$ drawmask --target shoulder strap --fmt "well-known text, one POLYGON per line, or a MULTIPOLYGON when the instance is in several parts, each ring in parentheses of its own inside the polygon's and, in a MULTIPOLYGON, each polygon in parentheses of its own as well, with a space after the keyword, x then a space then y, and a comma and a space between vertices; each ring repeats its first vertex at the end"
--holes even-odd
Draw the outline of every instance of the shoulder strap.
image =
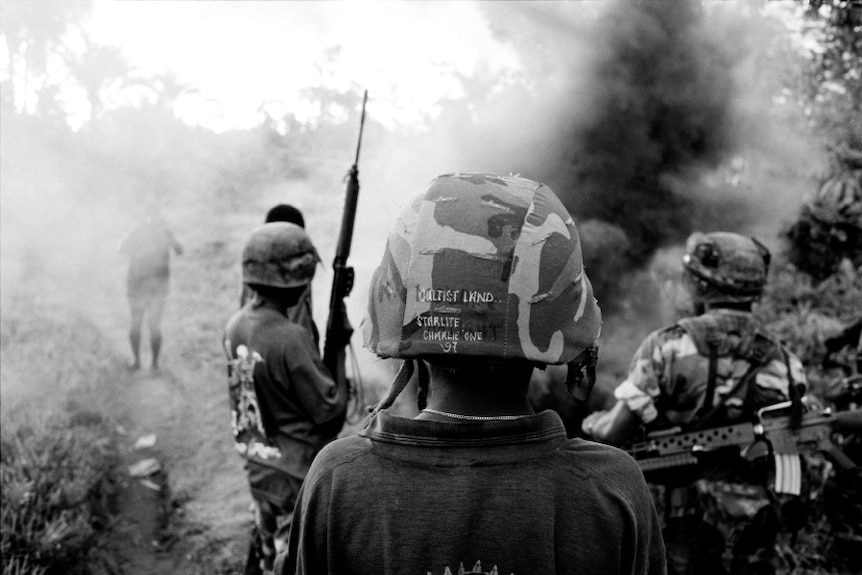
MULTIPOLYGON (((728 393, 723 396, 717 405, 701 416, 699 415, 692 426, 688 430, 693 431, 708 428, 710 423, 714 420, 717 415, 723 411, 726 400, 735 395, 738 390, 752 379, 756 372, 762 365, 752 362, 743 377, 739 379, 732 389, 728 393)), ((702 407, 700 411, 704 411, 702 407)))
POLYGON ((708 364, 708 375, 706 393, 703 406, 700 411, 705 413, 712 410, 714 399, 717 375, 718 347, 718 342, 708 338, 707 343, 709 347, 708 364))
MULTIPOLYGON (((718 405, 712 407, 715 383, 714 365, 711 359, 709 376, 713 383, 708 382, 707 390, 709 394, 695 421, 694 425, 690 428, 691 431, 708 428, 710 424, 723 410, 725 402, 736 394, 743 386, 747 384, 744 405, 751 405, 752 387, 751 383, 758 370, 765 365, 770 358, 770 354, 756 352, 746 357, 749 362, 749 367, 746 372, 737 382, 729 392, 723 395, 718 405)), ((792 401, 794 393, 799 396, 790 371, 789 360, 782 347, 778 344, 778 348, 784 356, 787 367, 790 384, 792 401)))
POLYGON ((699 411, 698 418, 712 410, 713 406, 717 375, 717 367, 720 338, 718 324, 712 316, 703 315, 693 318, 684 318, 679 320, 678 324, 692 339, 699 353, 707 356, 709 361, 708 366, 707 387, 704 402, 699 411))

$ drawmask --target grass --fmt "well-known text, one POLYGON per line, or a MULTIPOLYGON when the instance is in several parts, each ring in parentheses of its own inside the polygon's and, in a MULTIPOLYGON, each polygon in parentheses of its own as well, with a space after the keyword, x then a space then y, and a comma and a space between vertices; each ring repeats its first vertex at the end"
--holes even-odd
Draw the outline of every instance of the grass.
POLYGON ((115 425, 101 410, 98 390, 118 367, 118 359, 112 356, 95 328, 74 314, 29 296, 5 304, 0 333, 0 362, 2 366, 2 426, 0 430, 0 532, 3 574, 103 573, 112 571, 110 561, 100 549, 100 537, 110 522, 112 497, 116 486, 115 471, 118 459, 115 425))

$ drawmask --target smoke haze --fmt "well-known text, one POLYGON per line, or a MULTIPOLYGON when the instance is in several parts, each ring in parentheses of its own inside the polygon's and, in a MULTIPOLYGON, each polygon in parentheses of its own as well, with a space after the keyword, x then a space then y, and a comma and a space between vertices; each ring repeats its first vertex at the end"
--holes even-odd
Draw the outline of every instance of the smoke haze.
MULTIPOLYGON (((821 152, 792 103, 782 99, 781 68, 771 64, 777 59, 792 66, 792 54, 782 54, 783 25, 757 4, 722 2, 701 5, 683 0, 645 2, 578 2, 480 3, 496 38, 512 47, 520 59, 517 69, 479 69, 473 76, 459 76, 465 97, 440 102, 440 115, 423 129, 388 129, 375 121, 375 94, 371 93, 360 165, 361 190, 351 262, 358 278, 348 306, 355 324, 363 314, 368 280, 380 257, 395 209, 439 174, 456 171, 511 172, 545 182, 561 196, 579 224, 589 273, 606 316, 602 362, 618 376, 643 334, 672 318, 676 308, 663 298, 674 293, 672 278, 678 262, 678 245, 693 229, 722 229, 753 234, 777 250, 776 234, 793 214, 822 166, 821 152)), ((275 202, 300 206, 325 263, 315 279, 315 317, 320 325, 325 320, 333 255, 343 202, 343 177, 353 158, 361 94, 342 90, 340 104, 350 111, 345 121, 311 130, 277 117, 278 125, 218 134, 182 125, 156 105, 116 111, 73 135, 3 115, 2 290, 4 298, 23 280, 48 276, 76 306, 126 313, 123 292, 124 263, 116 251, 147 203, 156 204, 181 241, 192 245, 191 256, 219 248, 233 255, 235 264, 224 283, 239 294, 238 253, 246 234, 275 202)), ((362 363, 375 363, 362 350, 362 363)))
POLYGON ((781 250, 778 234, 794 216, 825 164, 822 147, 809 131, 804 117, 787 96, 787 70, 802 66, 787 45, 786 28, 775 15, 757 4, 726 2, 700 4, 679 0, 656 0, 648 2, 556 3, 488 3, 482 7, 498 37, 514 46, 521 58, 521 69, 506 75, 465 80, 466 99, 448 104, 428 134, 407 143, 383 144, 386 167, 380 175, 393 195, 418 191, 435 174, 459 170, 513 172, 548 183, 564 201, 579 223, 587 267, 606 317, 602 358, 608 371, 619 377, 644 334, 676 318, 686 302, 676 284, 683 241, 693 231, 727 230, 756 236, 775 252, 781 250))

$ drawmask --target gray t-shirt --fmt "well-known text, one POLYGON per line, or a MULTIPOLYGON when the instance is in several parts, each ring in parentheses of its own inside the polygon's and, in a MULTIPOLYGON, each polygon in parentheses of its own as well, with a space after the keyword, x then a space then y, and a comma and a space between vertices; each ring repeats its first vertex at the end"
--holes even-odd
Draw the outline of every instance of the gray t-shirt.
POLYGON ((666 572, 664 547, 657 515, 640 468, 629 455, 613 447, 578 439, 568 439, 558 414, 547 411, 524 419, 511 421, 449 423, 406 419, 382 412, 362 433, 329 444, 314 461, 298 498, 288 553, 279 557, 276 573, 329 574, 412 574, 479 573, 530 575, 539 573, 608 574, 657 574, 666 572))

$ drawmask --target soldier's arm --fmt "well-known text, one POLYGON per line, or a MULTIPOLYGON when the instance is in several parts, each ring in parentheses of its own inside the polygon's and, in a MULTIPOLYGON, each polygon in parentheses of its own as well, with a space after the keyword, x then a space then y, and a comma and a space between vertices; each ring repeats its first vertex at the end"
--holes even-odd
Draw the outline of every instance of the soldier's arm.
POLYGON ((581 429, 597 441, 614 444, 621 444, 632 437, 642 424, 653 420, 657 415, 653 399, 660 394, 659 379, 664 370, 664 361, 663 344, 670 335, 666 330, 652 333, 643 341, 634 355, 629 368, 629 376, 613 391, 618 402, 609 410, 592 414, 585 419, 581 429))
POLYGON ((641 422, 637 415, 630 410, 625 401, 619 400, 610 410, 595 412, 583 420, 582 430, 596 440, 601 442, 613 444, 621 444, 633 436, 640 426, 641 422))
POLYGON ((294 324, 290 332, 290 349, 286 357, 291 381, 300 402, 314 424, 321 424, 342 417, 346 409, 348 397, 346 391, 339 388, 322 362, 319 352, 309 331, 294 324))

